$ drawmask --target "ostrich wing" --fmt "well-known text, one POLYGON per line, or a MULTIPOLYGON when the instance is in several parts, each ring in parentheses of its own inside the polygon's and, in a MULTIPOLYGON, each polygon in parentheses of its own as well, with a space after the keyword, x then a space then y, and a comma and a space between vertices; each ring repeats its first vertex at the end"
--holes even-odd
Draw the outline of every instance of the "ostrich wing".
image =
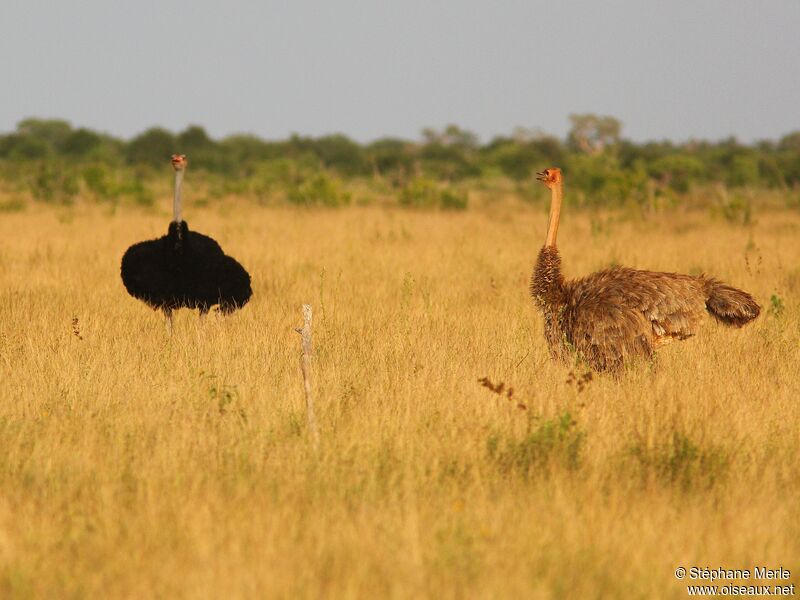
POLYGON ((617 369, 630 356, 650 357, 654 347, 673 339, 684 339, 694 334, 704 314, 705 302, 702 280, 692 276, 636 270, 623 267, 599 272, 567 284, 568 302, 564 314, 567 338, 595 369, 617 369))
POLYGON ((217 241, 210 237, 195 231, 188 231, 188 245, 193 253, 194 253, 208 257, 219 257, 225 254, 217 241))

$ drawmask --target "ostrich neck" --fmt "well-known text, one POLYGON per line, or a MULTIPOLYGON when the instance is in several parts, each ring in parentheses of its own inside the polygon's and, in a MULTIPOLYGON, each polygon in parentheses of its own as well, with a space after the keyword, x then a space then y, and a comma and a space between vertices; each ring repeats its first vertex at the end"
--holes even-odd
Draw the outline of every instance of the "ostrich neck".
POLYGON ((556 244, 562 199, 562 183, 558 180, 551 189, 552 196, 548 230, 545 243, 540 252, 535 265, 531 285, 531 292, 534 298, 545 313, 545 321, 551 325, 556 322, 558 313, 565 300, 565 295, 564 279, 561 273, 561 261, 556 244))
POLYGON ((551 202, 548 231, 545 243, 545 247, 555 247, 559 223, 563 191, 561 182, 559 181, 551 188, 551 202))
POLYGON ((181 169, 180 171, 176 171, 174 192, 173 209, 173 221, 176 223, 180 223, 182 219, 181 210, 181 190, 184 173, 181 169))
POLYGON ((535 264, 532 276, 530 291, 537 304, 547 313, 558 311, 565 301, 565 285, 561 270, 561 259, 556 247, 544 245, 540 251, 535 264))

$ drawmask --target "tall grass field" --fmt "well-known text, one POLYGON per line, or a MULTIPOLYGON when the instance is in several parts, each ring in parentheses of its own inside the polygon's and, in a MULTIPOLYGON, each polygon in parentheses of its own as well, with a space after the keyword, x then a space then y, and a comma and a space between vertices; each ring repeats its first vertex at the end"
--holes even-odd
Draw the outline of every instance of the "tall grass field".
POLYGON ((757 210, 745 226, 708 213, 678 210, 634 218, 621 212, 572 210, 566 198, 559 241, 566 276, 577 277, 614 264, 656 270, 709 274, 752 293, 764 309, 759 319, 739 331, 708 322, 696 337, 661 349, 653 363, 634 365, 617 379, 550 362, 540 317, 527 291, 532 265, 545 236, 546 210, 508 201, 458 212, 366 207, 333 209, 269 208, 232 200, 184 209, 190 228, 211 235, 252 273, 254 295, 250 303, 229 318, 180 310, 170 337, 162 316, 127 295, 119 276, 120 257, 130 244, 167 233, 168 209, 109 208, 77 202, 73 207, 15 206, 0 215, 0 599, 131 598, 684 598, 689 580, 676 580, 676 567, 787 568, 796 583, 800 563, 800 212, 787 210, 757 210), (309 442, 300 361, 301 304, 311 303, 314 313, 313 384, 320 438, 318 450, 309 442))

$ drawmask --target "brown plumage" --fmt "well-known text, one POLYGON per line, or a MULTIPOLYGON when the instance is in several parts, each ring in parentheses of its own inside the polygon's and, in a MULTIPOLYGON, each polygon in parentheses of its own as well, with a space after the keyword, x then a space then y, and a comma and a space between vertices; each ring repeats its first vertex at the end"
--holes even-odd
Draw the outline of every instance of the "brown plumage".
POLYGON ((707 314, 728 326, 740 327, 759 316, 760 308, 751 295, 709 277, 646 271, 618 267, 598 272, 577 280, 565 281, 561 273, 561 262, 556 243, 563 188, 561 169, 553 168, 539 173, 539 178, 552 192, 550 219, 546 241, 538 256, 531 280, 531 294, 544 315, 545 336, 552 356, 556 360, 567 361, 574 350, 594 369, 617 371, 627 362, 636 358, 650 358, 657 347, 673 340, 682 340, 694 335, 707 314))

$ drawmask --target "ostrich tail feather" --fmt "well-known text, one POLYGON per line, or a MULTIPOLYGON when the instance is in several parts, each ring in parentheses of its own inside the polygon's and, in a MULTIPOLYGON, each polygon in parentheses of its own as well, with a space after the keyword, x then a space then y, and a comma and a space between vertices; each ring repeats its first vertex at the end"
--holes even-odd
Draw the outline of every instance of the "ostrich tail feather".
POLYGON ((709 313, 718 321, 728 326, 741 327, 756 318, 760 314, 761 308, 752 296, 748 293, 713 279, 708 279, 705 284, 706 298, 706 307, 709 313))

